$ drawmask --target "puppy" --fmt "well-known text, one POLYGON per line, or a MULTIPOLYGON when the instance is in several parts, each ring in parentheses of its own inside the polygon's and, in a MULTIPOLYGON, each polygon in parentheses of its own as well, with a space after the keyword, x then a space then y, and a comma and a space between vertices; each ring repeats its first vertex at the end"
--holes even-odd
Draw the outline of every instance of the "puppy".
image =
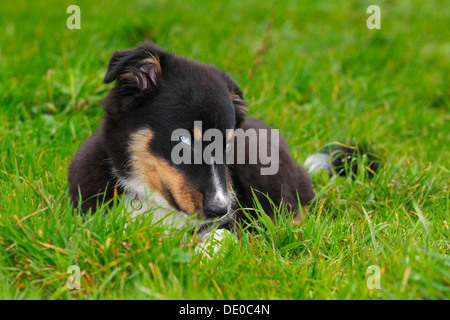
POLYGON ((263 143, 247 143, 243 147, 233 142, 236 130, 246 133, 252 131, 260 139, 263 132, 268 132, 273 129, 258 120, 245 119, 245 103, 242 91, 230 75, 212 65, 202 64, 164 51, 154 43, 144 43, 137 48, 115 52, 110 60, 104 83, 117 82, 104 101, 105 114, 98 128, 81 146, 69 165, 69 192, 73 205, 85 213, 107 203, 111 204, 114 197, 121 197, 127 204, 133 215, 150 212, 154 217, 154 221, 170 216, 170 222, 182 222, 186 216, 193 215, 203 222, 202 227, 214 224, 230 230, 246 216, 240 208, 253 208, 255 195, 267 214, 273 218, 274 206, 286 205, 297 221, 301 221, 301 207, 310 204, 315 195, 308 172, 297 164, 290 154, 285 141, 277 136, 265 135, 263 143), (232 162, 218 161, 213 154, 211 161, 177 163, 173 160, 174 148, 181 146, 192 153, 186 158, 193 160, 198 152, 206 151, 207 145, 196 149, 192 145, 205 139, 207 129, 214 129, 223 135, 223 154, 232 149, 232 162), (261 158, 251 161, 266 145, 277 157, 277 171, 270 174, 262 174, 262 170, 269 166, 261 158), (187 134, 174 138, 173 132, 181 129, 187 134), (201 122, 201 127, 194 125, 201 122))

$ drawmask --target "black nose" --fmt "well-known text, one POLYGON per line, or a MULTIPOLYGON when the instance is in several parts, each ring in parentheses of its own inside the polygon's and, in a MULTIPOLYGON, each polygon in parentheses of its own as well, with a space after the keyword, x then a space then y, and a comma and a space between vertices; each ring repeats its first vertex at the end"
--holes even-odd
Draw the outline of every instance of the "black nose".
POLYGON ((228 212, 228 208, 227 204, 212 202, 207 204, 206 204, 204 208, 205 216, 208 218, 215 218, 220 217, 224 215, 228 212))

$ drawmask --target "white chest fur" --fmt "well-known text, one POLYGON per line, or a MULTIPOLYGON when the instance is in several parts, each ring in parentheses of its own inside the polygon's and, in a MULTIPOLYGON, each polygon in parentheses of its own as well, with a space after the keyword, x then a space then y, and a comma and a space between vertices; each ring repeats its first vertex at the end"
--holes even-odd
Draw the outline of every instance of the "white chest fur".
POLYGON ((119 184, 126 190, 122 200, 126 208, 127 213, 131 215, 132 219, 142 215, 146 215, 148 214, 152 216, 152 223, 156 223, 161 221, 164 225, 169 225, 179 227, 185 225, 187 216, 184 212, 180 212, 174 209, 167 201, 157 190, 149 191, 151 189, 146 186, 145 182, 134 179, 119 179, 119 184))
POLYGON ((160 193, 156 191, 144 197, 131 192, 126 192, 123 198, 123 203, 125 204, 127 213, 131 215, 132 219, 142 215, 146 215, 148 214, 152 216, 152 223, 162 222, 165 225, 169 225, 177 227, 183 226, 186 222, 187 215, 185 213, 177 211, 171 206, 160 193))

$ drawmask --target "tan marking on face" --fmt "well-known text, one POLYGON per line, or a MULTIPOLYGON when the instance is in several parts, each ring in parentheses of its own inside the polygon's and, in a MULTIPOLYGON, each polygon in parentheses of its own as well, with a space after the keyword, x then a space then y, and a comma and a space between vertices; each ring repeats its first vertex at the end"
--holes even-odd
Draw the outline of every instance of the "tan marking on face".
POLYGON ((233 137, 234 133, 234 129, 227 129, 227 141, 230 141, 233 137))
POLYGON ((193 131, 194 135, 194 139, 197 141, 201 141, 202 139, 202 132, 199 127, 194 127, 193 131))
POLYGON ((150 152, 149 145, 154 133, 148 129, 142 129, 133 134, 131 138, 131 143, 129 148, 132 168, 135 179, 150 188, 149 192, 156 190, 160 192, 170 204, 171 200, 163 191, 163 187, 169 190, 179 207, 187 214, 193 214, 202 210, 203 204, 203 198, 202 194, 190 185, 182 174, 165 160, 154 155, 150 152))
POLYGON ((142 60, 141 63, 150 63, 156 65, 158 73, 161 73, 161 67, 160 63, 159 58, 158 56, 150 55, 151 56, 147 58, 142 60))

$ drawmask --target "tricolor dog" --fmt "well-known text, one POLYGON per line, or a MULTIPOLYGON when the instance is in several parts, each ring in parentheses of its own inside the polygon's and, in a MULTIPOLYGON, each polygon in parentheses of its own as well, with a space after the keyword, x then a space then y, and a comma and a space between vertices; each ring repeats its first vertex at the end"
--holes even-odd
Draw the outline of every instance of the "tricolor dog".
MULTIPOLYGON (((308 172, 297 164, 289 153, 286 143, 267 125, 257 120, 246 119, 245 103, 242 91, 230 75, 212 65, 202 64, 164 51, 155 44, 147 42, 134 49, 115 52, 110 60, 104 82, 110 83, 115 81, 115 85, 104 101, 105 114, 98 128, 81 146, 69 165, 69 192, 73 205, 85 213, 111 201, 116 196, 126 201, 132 215, 147 213, 152 214, 156 220, 166 217, 171 222, 182 223, 184 216, 193 215, 201 221, 204 228, 212 224, 231 230, 235 228, 235 223, 244 217, 241 208, 252 208, 255 193, 267 215, 273 217, 273 208, 266 195, 278 206, 282 203, 286 205, 297 221, 301 220, 301 207, 310 204, 315 195, 308 172)), ((326 167, 327 155, 310 158, 311 166, 326 167)))

